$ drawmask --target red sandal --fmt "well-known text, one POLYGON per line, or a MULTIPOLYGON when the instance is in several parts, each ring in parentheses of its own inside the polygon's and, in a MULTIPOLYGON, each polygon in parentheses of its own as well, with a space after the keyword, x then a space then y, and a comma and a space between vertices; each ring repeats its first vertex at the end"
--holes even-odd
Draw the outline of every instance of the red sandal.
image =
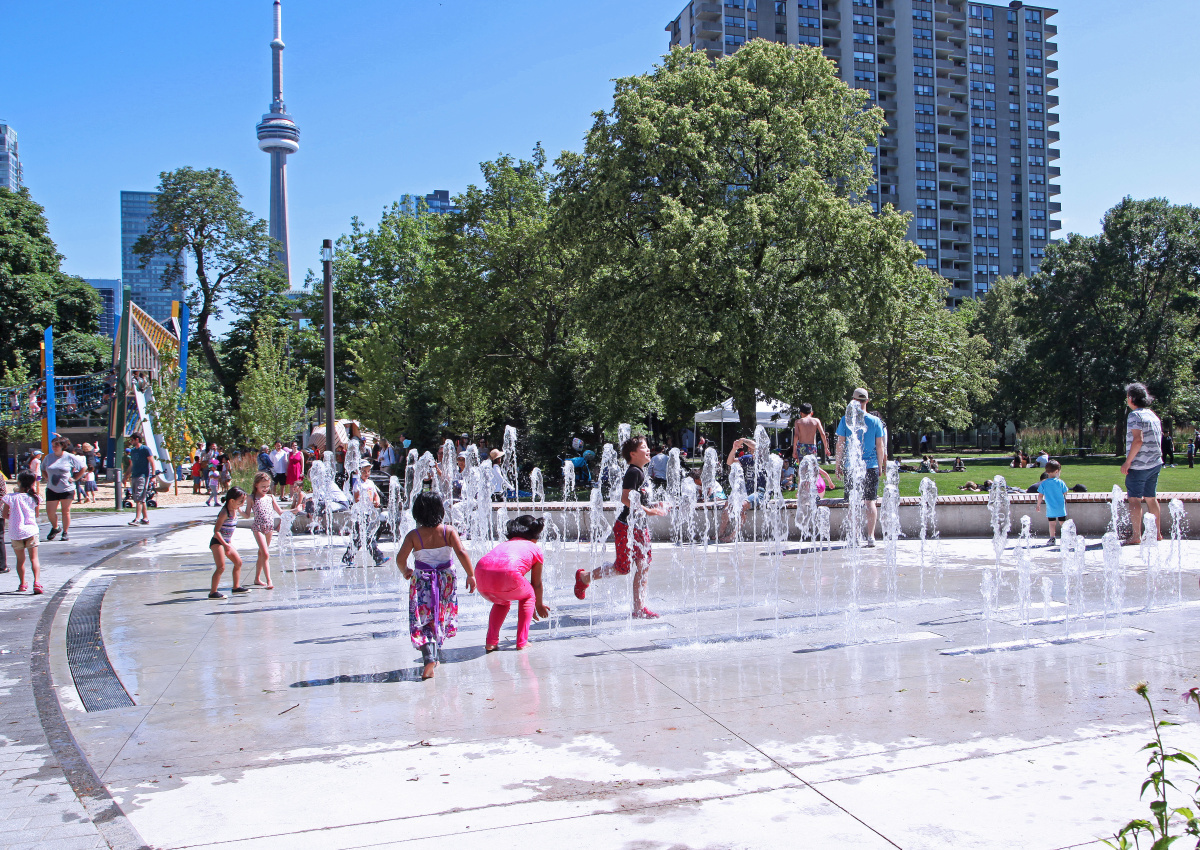
POLYGON ((40 595, 44 593, 44 589, 40 583, 35 582, 33 585, 33 595, 40 595))
POLYGON ((633 612, 632 617, 635 619, 658 619, 659 615, 647 608, 643 607, 640 611, 633 612))
POLYGON ((583 581, 583 577, 586 571, 580 568, 576 573, 574 592, 575 597, 581 600, 585 599, 587 589, 588 585, 583 581))

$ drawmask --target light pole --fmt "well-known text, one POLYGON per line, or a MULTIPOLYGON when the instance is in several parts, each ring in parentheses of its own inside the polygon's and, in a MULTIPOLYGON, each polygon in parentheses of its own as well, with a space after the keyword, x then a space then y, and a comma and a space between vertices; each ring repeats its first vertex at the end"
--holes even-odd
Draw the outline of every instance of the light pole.
POLYGON ((322 244, 324 324, 326 446, 326 451, 335 452, 334 439, 334 368, 333 345, 333 303, 332 280, 333 244, 332 239, 325 239, 322 244))

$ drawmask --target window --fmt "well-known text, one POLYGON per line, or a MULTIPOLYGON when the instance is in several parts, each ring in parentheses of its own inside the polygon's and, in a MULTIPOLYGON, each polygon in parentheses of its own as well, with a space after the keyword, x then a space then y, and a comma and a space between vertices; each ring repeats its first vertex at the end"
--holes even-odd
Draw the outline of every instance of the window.
POLYGON ((853 56, 855 61, 866 63, 875 63, 875 54, 871 52, 866 52, 854 51, 853 56))
POLYGON ((987 238, 987 230, 986 226, 974 226, 972 232, 974 238, 987 238))
POLYGON ((798 7, 802 9, 819 10, 819 0, 798 0, 798 7))
POLYGON ((730 8, 743 9, 745 5, 743 0, 724 0, 724 7, 730 8))
POLYGON ((1028 162, 1030 166, 1042 167, 1046 164, 1043 156, 1030 155, 1028 158, 1028 162))
POLYGON ((1017 15, 1015 10, 1010 9, 1007 12, 1006 18, 1007 22, 1013 24, 1017 23, 1017 15))
POLYGON ((937 209, 937 199, 926 198, 917 198, 917 209, 937 209))
POLYGON ((805 44, 818 47, 821 47, 821 39, 817 36, 800 33, 797 38, 797 44, 805 44))
POLYGON ((934 180, 929 180, 919 179, 915 181, 917 191, 937 191, 937 182, 934 180))
POLYGON ((1045 143, 1044 139, 1040 138, 1028 138, 1028 148, 1036 148, 1040 149, 1045 147, 1045 143))
POLYGON ((1031 247, 1029 254, 1031 258, 1039 259, 1043 259, 1045 255, 1045 248, 1038 246, 1034 246, 1036 247, 1031 247))
POLYGON ((1040 77, 1044 74, 1042 68, 1038 67, 1027 67, 1026 71, 1028 77, 1040 77))
POLYGON ((758 28, 758 23, 756 19, 750 19, 748 22, 748 30, 752 32, 757 32, 758 28))
POLYGON ((922 10, 914 9, 912 12, 912 16, 914 20, 932 22, 933 19, 931 10, 922 10))
POLYGON ((1019 207, 1014 207, 1011 212, 1011 218, 1014 220, 1022 220, 1022 209, 1019 207))
POLYGON ((995 118, 972 117, 972 126, 976 128, 980 128, 995 129, 997 125, 995 118))
POLYGON ((725 20, 725 25, 728 27, 736 27, 745 28, 745 18, 742 17, 726 15, 725 20))
POLYGON ((745 37, 740 35, 735 35, 726 33, 724 42, 727 50, 735 50, 745 43, 745 37))
POLYGON ((1012 61, 1016 61, 1018 57, 1016 49, 1009 49, 1007 52, 1007 58, 1012 61))
POLYGON ((1021 239, 1023 236, 1023 229, 1019 227, 1013 227, 1011 233, 1011 239, 1021 239))
POLYGON ((929 66, 914 65, 914 76, 919 77, 933 77, 934 73, 933 68, 929 66))
POLYGON ((775 14, 778 16, 786 16, 786 2, 783 0, 777 0, 774 2, 775 14))
POLYGON ((917 240, 917 246, 923 250, 927 251, 932 250, 936 250, 938 247, 936 239, 921 238, 917 240))
POLYGON ((990 46, 986 46, 975 44, 971 44, 969 47, 969 51, 971 55, 994 57, 994 48, 990 46))
POLYGON ((993 21, 993 11, 991 8, 979 5, 968 5, 968 13, 970 17, 989 21, 993 21))
POLYGON ((1026 89, 1028 95, 1041 96, 1043 93, 1042 85, 1038 84, 1027 84, 1026 89))
POLYGON ((1014 173, 1010 175, 1010 183, 1014 185, 1019 185, 1021 181, 1020 178, 1021 177, 1020 173, 1014 173))
POLYGON ((816 28, 820 29, 820 21, 818 18, 806 17, 798 17, 797 22, 799 27, 816 28))
POLYGON ((916 228, 919 230, 937 230, 937 218, 924 218, 918 217, 916 220, 916 228))
POLYGON ((913 54, 914 58, 932 60, 934 56, 932 48, 914 48, 913 54))
POLYGON ((1019 113, 1020 109, 1020 103, 1011 103, 1011 101, 1008 105, 1008 111, 1011 113, 1019 113))
POLYGON ((987 183, 998 183, 997 173, 988 171, 987 174, 987 183))
POLYGON ((972 171, 971 176, 972 182, 986 182, 986 172, 982 171, 972 171))
POLYGON ((1026 40, 1033 42, 1041 42, 1041 32, 1037 31, 1026 31, 1026 40))
POLYGON ((1046 228, 1030 227, 1030 238, 1033 239, 1045 240, 1047 237, 1047 232, 1046 228))
POLYGON ((1025 23, 1036 24, 1040 25, 1042 20, 1040 11, 1027 9, 1025 12, 1025 23))
POLYGON ((918 28, 914 27, 913 30, 913 38, 916 39, 932 40, 933 34, 931 29, 918 28))
POLYGON ((994 33, 992 29, 970 26, 972 27, 968 27, 968 34, 973 37, 991 39, 994 37, 994 33))
POLYGON ((917 141, 915 144, 915 148, 917 152, 936 153, 937 148, 935 143, 931 141, 917 141))
POLYGON ((1045 220, 1047 217, 1047 212, 1043 209, 1030 209, 1030 218, 1036 220, 1045 220))
POLYGON ((855 70, 854 75, 854 80, 861 82, 875 82, 876 78, 874 71, 864 70, 855 70))
POLYGON ((1018 258, 1023 257, 1023 248, 1015 247, 1011 249, 1012 255, 1014 258, 1018 258))
POLYGON ((1020 166, 1021 164, 1020 156, 1010 156, 1010 165, 1015 168, 1020 166))
POLYGON ((937 171, 937 165, 935 161, 925 160, 916 160, 916 171, 937 171))
POLYGON ((929 123, 918 122, 914 124, 914 131, 919 134, 932 134, 936 132, 935 124, 929 123))
POLYGON ((1046 182, 1046 178, 1044 174, 1029 174, 1029 183, 1032 185, 1045 185, 1046 182))
POLYGON ((998 218, 998 214, 997 210, 990 208, 975 207, 973 210, 973 218, 998 218))
POLYGON ((853 23, 857 25, 868 26, 874 26, 874 17, 870 15, 854 14, 853 17, 853 23))
POLYGON ((1026 48, 1025 53, 1027 59, 1036 60, 1040 61, 1043 57, 1042 50, 1033 48, 1026 48))
POLYGON ((933 97, 934 95, 934 87, 927 85, 914 85, 914 91, 915 95, 933 97))
POLYGON ((853 5, 856 6, 871 8, 874 6, 873 0, 853 0, 853 5))
POLYGON ((875 45, 875 38, 873 34, 855 32, 853 36, 853 41, 858 44, 875 45))
POLYGON ((1018 190, 1018 192, 1012 192, 1010 195, 1010 201, 1015 204, 1020 202, 1022 198, 1021 194, 1018 190))
POLYGON ((1008 31, 1007 38, 1009 42, 1017 42, 1017 33, 1014 31, 1008 31))
POLYGON ((997 159, 994 154, 986 154, 974 152, 971 160, 973 164, 978 164, 997 165, 997 159))
POLYGON ((1040 102, 1029 102, 1027 106, 1027 111, 1031 113, 1042 113, 1044 110, 1044 105, 1040 102))
POLYGON ((1033 131, 1044 131, 1044 122, 1040 120, 1030 120, 1027 122, 1028 130, 1033 131))
POLYGON ((1012 264, 1012 275, 1019 275, 1023 273, 1023 267, 1018 264, 1012 264))
POLYGON ((1020 127, 1020 122, 1016 120, 1009 120, 1009 131, 1019 131, 1020 127))
POLYGON ((915 105, 915 114, 920 115, 932 115, 936 114, 936 110, 933 104, 917 103, 915 105))

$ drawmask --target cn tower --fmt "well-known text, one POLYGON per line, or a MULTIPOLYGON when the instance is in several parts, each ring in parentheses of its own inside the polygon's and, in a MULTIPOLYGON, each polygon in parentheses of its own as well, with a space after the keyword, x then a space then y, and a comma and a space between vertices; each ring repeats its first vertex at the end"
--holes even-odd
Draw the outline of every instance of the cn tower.
POLYGON ((290 285, 288 250, 287 178, 286 173, 288 155, 299 150, 299 130, 291 116, 287 113, 282 94, 282 54, 285 46, 282 40, 280 0, 274 0, 274 38, 270 45, 272 51, 273 81, 273 99, 268 112, 257 126, 257 136, 260 148, 271 156, 271 187, 269 233, 280 245, 278 257, 290 285))

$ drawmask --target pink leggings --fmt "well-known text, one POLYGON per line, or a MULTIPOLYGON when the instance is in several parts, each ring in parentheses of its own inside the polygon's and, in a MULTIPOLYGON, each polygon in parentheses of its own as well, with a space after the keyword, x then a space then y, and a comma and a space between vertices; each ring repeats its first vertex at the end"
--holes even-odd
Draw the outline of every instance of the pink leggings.
POLYGON ((476 569, 477 590, 483 598, 493 603, 486 638, 486 646, 498 645, 500 629, 508 614, 512 603, 519 602, 517 626, 517 648, 523 648, 528 644, 529 631, 534 613, 535 595, 532 585, 522 574, 511 570, 476 569))

